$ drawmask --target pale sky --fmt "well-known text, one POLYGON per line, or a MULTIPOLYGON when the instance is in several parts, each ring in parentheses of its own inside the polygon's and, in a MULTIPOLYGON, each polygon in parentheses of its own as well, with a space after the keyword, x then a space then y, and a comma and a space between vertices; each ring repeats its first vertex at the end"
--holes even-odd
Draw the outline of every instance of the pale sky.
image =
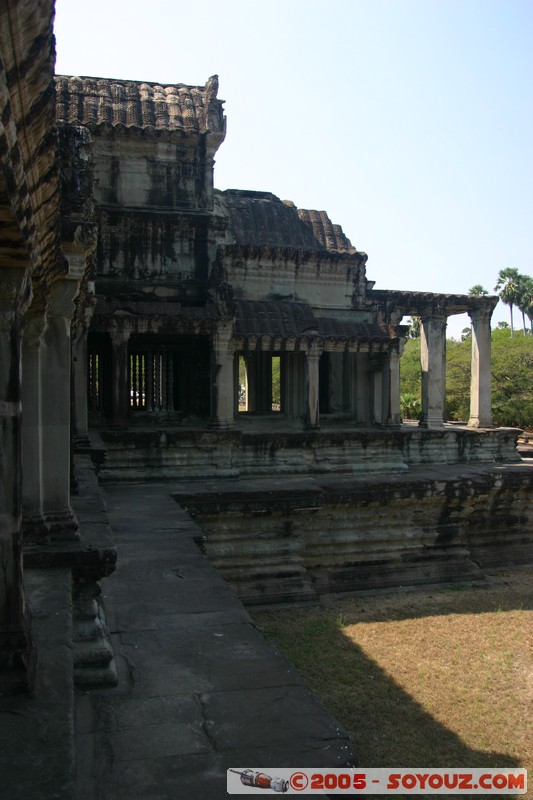
MULTIPOLYGON (((368 253, 367 276, 380 288, 464 293, 480 282, 492 293, 500 268, 512 267, 532 276, 531 245, 533 226, 533 0, 205 0, 183 3, 178 0, 56 0, 57 73, 203 85, 210 75, 219 74, 219 98, 226 100, 227 136, 216 157, 215 187, 270 191, 302 208, 325 209, 357 248, 368 253)), ((448 335, 458 336, 468 318, 449 318, 448 335)), ((509 308, 499 304, 492 321, 509 320, 509 308)))

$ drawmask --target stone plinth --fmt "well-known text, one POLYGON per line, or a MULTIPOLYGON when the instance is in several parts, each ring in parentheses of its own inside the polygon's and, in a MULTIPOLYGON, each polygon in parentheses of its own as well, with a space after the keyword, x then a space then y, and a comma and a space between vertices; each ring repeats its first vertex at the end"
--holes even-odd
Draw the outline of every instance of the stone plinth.
POLYGON ((533 463, 517 466, 462 468, 460 476, 453 466, 437 468, 418 467, 410 475, 382 477, 254 481, 250 486, 214 484, 208 490, 190 486, 174 495, 178 503, 187 510, 206 535, 202 546, 211 561, 244 602, 251 604, 311 599, 327 592, 357 591, 387 587, 485 579, 484 568, 525 564, 533 560, 533 463))
POLYGON ((269 429, 258 432, 242 430, 213 431, 184 429, 105 431, 101 434, 107 450, 107 459, 99 474, 100 480, 106 482, 250 477, 268 475, 290 475, 342 474, 351 475, 394 474, 406 472, 410 465, 430 464, 507 463, 519 460, 515 445, 518 431, 514 429, 498 429, 484 431, 453 426, 437 431, 429 431, 416 427, 405 426, 400 430, 359 430, 301 431, 277 430, 273 420, 269 429))

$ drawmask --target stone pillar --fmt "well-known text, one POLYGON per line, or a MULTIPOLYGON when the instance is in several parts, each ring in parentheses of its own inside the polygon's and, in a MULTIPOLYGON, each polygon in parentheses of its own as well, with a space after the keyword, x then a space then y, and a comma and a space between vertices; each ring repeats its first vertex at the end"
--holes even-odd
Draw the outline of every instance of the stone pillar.
POLYGON ((401 422, 400 399, 400 353, 396 350, 391 350, 389 357, 389 413, 388 424, 395 427, 400 426, 401 422))
POLYGON ((372 377, 372 420, 374 424, 379 425, 383 423, 383 369, 380 360, 373 362, 372 377))
POLYGON ((41 362, 44 347, 43 336, 46 326, 46 312, 42 310, 31 310, 26 316, 26 325, 23 332, 22 375, 22 449, 23 471, 22 494, 23 520, 23 532, 25 541, 43 541, 48 539, 48 530, 45 523, 43 508, 43 468, 42 415, 42 388, 43 378, 41 362))
POLYGON ((301 420, 305 414, 305 388, 304 363, 303 354, 299 352, 287 352, 285 355, 285 377, 283 385, 282 407, 288 420, 301 420))
POLYGON ((83 323, 72 345, 72 428, 75 448, 82 448, 91 446, 88 434, 88 376, 87 372, 88 358, 88 349, 87 345, 89 326, 95 309, 96 299, 92 298, 85 308, 83 323))
POLYGON ((344 409, 344 394, 343 390, 344 384, 343 382, 344 378, 344 353, 340 352, 329 352, 329 374, 328 389, 329 413, 338 414, 342 413, 344 409))
POLYGON ((71 436, 71 351, 70 324, 74 308, 73 301, 77 293, 79 283, 75 280, 57 280, 50 288, 50 299, 46 317, 47 325, 45 333, 41 367, 42 385, 41 419, 42 429, 43 479, 43 509, 45 521, 52 539, 68 539, 77 538, 77 522, 70 506, 71 436))
POLYGON ((217 429, 225 429, 234 427, 235 423, 234 414, 234 351, 230 342, 233 331, 233 321, 218 325, 213 340, 212 371, 212 414, 210 426, 217 429))
POLYGON ((272 410, 272 357, 271 353, 268 349, 267 351, 256 351, 255 390, 255 411, 259 414, 263 415, 270 414, 272 410))
POLYGON ((421 359, 422 381, 422 415, 419 425, 428 428, 442 428, 444 421, 444 405, 446 378, 446 317, 444 313, 437 312, 422 317, 421 332, 421 359))
POLYGON ((87 376, 87 360, 88 356, 87 349, 87 331, 83 331, 73 343, 72 350, 72 412, 73 418, 72 425, 75 449, 91 446, 88 434, 87 376))
POLYGON ((123 325, 114 329, 110 335, 112 346, 111 415, 111 427, 125 430, 128 426, 128 419, 130 404, 128 372, 128 345, 131 331, 129 326, 123 325))
POLYGON ((476 309, 469 312, 472 323, 471 387, 470 394, 470 413, 469 426, 489 428, 493 427, 491 403, 491 335, 490 322, 492 314, 492 309, 476 309))
POLYGON ((26 615, 23 583, 21 507, 22 482, 21 399, 21 347, 22 311, 24 304, 28 302, 31 294, 29 272, 21 268, 0 267, 0 516, 0 694, 7 692, 31 688, 35 665, 35 649, 31 639, 29 623, 26 615))
POLYGON ((356 353, 356 414, 357 422, 362 425, 369 425, 370 396, 370 383, 369 354, 366 352, 356 353))
POLYGON ((306 354, 306 404, 305 427, 308 429, 319 429, 320 425, 319 420, 319 362, 321 351, 316 342, 313 342, 309 350, 306 354))

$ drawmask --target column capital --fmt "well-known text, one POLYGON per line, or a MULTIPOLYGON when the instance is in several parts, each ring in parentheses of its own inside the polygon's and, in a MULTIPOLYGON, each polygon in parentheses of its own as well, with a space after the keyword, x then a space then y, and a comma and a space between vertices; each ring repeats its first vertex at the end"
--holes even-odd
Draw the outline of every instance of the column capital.
POLYGON ((130 323, 125 321, 118 321, 114 319, 112 322, 112 327, 109 333, 112 344, 116 347, 125 344, 129 341, 132 331, 132 327, 130 323))
POLYGON ((469 309, 468 314, 472 322, 490 323, 494 309, 489 307, 477 307, 479 308, 469 309))
POLYGON ((319 359, 323 352, 323 343, 321 339, 314 338, 310 340, 308 348, 305 352, 307 358, 311 360, 312 359, 319 359))
POLYGON ((70 279, 61 279, 56 281, 50 286, 49 293, 49 302, 47 310, 48 317, 63 317, 70 320, 74 312, 74 301, 79 289, 79 281, 70 279))
POLYGON ((433 323, 433 324, 447 326, 447 321, 448 315, 444 308, 439 306, 435 306, 430 310, 425 310, 420 316, 421 321, 423 326, 433 323))
POLYGON ((25 325, 23 331, 23 344, 24 348, 34 349, 38 349, 43 342, 43 336, 46 330, 47 324, 47 318, 46 309, 36 309, 30 308, 25 315, 25 325))

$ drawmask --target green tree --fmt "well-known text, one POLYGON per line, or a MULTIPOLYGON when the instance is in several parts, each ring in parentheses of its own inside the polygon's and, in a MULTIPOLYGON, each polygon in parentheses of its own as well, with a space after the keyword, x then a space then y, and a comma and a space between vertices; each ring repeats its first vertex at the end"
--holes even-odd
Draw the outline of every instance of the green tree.
POLYGON ((421 333, 421 319, 417 316, 413 316, 408 320, 409 332, 409 338, 415 339, 420 337, 421 333))
POLYGON ((468 294, 470 296, 487 296, 490 292, 480 284, 476 284, 469 289, 468 294))
POLYGON ((533 352, 530 339, 521 337, 512 338, 509 329, 494 330, 492 336, 492 396, 493 414, 495 423, 501 426, 511 426, 533 429, 533 352))
POLYGON ((527 314, 530 321, 531 332, 533 335, 533 278, 528 275, 520 275, 519 286, 519 296, 517 301, 517 305, 522 314, 524 335, 526 335, 526 325, 525 318, 527 314))
POLYGON ((400 396, 400 411, 403 419, 408 419, 415 420, 420 418, 422 408, 420 395, 409 393, 402 393, 400 396))
POLYGON ((518 304, 520 296, 520 274, 516 268, 506 268, 499 271, 497 284, 494 289, 498 294, 501 300, 510 307, 511 333, 511 337, 514 337, 513 312, 513 306, 518 304))
MULTIPOLYGON (((499 327, 492 331, 492 397, 493 417, 496 425, 533 429, 533 351, 530 337, 512 337, 508 323, 501 323, 499 327)), ((463 341, 447 339, 446 416, 449 420, 468 421, 470 410, 471 342, 469 338, 463 341)), ((404 417, 417 418, 421 391, 420 339, 407 340, 401 362, 401 412, 404 417)))

